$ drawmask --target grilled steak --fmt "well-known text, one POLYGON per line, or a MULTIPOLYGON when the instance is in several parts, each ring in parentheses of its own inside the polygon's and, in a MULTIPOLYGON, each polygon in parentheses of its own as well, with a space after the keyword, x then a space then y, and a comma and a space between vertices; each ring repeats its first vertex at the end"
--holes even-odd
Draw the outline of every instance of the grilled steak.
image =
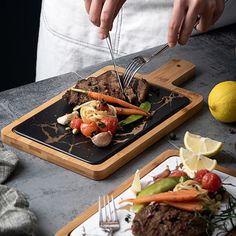
POLYGON ((137 96, 134 92, 133 88, 130 86, 126 87, 124 89, 125 96, 127 100, 131 103, 136 103, 137 100, 137 96))
POLYGON ((145 207, 138 213, 136 215, 133 221, 132 228, 132 232, 134 236, 181 236, 185 235, 198 236, 208 235, 206 233, 207 227, 207 223, 201 218, 194 215, 194 213, 181 210, 175 208, 167 205, 153 204, 154 205, 149 205, 145 207))
POLYGON ((137 87, 137 93, 138 101, 141 102, 145 101, 145 99, 147 96, 149 88, 149 86, 148 82, 144 79, 140 79, 138 82, 137 87))
MULTIPOLYGON (((149 84, 146 80, 142 79, 134 79, 133 84, 125 88, 125 95, 123 95, 119 86, 115 73, 113 71, 109 71, 97 77, 90 77, 86 79, 78 81, 75 87, 78 88, 90 91, 98 92, 128 101, 134 104, 138 102, 141 102, 145 100, 148 93, 149 84), (138 89, 137 94, 135 91, 138 89)), ((63 96, 66 101, 73 106, 78 105, 91 100, 87 95, 68 90, 63 96)))

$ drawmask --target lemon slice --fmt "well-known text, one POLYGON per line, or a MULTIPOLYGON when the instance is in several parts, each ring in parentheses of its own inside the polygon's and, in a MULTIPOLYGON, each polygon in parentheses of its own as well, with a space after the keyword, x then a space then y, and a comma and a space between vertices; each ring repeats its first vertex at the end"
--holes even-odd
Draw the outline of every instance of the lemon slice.
POLYGON ((184 144, 187 149, 197 154, 205 155, 206 156, 210 157, 216 155, 221 149, 223 145, 223 143, 206 137, 201 137, 200 135, 194 134, 191 133, 187 131, 185 134, 184 139, 184 144))
POLYGON ((131 186, 131 190, 136 193, 140 192, 141 190, 141 185, 140 176, 140 172, 141 171, 137 170, 134 176, 134 178, 131 186))
POLYGON ((205 156, 198 154, 195 153, 189 150, 182 148, 180 148, 180 153, 179 151, 180 158, 183 164, 183 168, 187 173, 190 177, 194 177, 195 173, 199 170, 204 169, 211 171, 216 167, 217 163, 217 161, 209 158, 205 156))

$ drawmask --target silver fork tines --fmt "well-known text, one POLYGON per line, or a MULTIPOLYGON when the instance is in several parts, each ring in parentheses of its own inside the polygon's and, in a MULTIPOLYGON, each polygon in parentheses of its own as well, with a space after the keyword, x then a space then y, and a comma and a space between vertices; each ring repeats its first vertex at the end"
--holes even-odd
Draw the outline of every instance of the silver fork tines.
POLYGON ((127 68, 123 76, 123 83, 124 87, 127 87, 130 83, 133 78, 137 72, 142 66, 148 62, 154 57, 160 54, 166 50, 168 48, 169 48, 168 44, 166 44, 160 49, 159 49, 153 53, 150 57, 146 58, 148 57, 139 56, 135 57, 127 67, 127 68))
POLYGON ((107 44, 111 55, 111 57, 113 64, 115 73, 120 87, 123 93, 124 93, 123 88, 123 84, 119 75, 119 73, 118 73, 116 64, 114 55, 113 51, 113 47, 112 46, 110 34, 108 34, 108 37, 106 39, 107 44))
POLYGON ((114 232, 120 229, 120 224, 118 219, 117 212, 114 201, 113 197, 112 195, 111 200, 108 194, 107 196, 103 196, 102 200, 100 196, 99 197, 99 202, 98 206, 99 214, 99 225, 104 231, 108 233, 109 236, 112 236, 114 232))

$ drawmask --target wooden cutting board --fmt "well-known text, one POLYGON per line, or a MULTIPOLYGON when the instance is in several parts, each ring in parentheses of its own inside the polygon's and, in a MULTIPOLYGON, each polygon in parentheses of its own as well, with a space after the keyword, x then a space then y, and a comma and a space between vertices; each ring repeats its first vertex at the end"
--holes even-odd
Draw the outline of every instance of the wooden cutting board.
MULTIPOLYGON (((176 166, 176 159, 179 155, 179 150, 167 150, 162 153, 155 158, 149 163, 143 167, 140 171, 140 177, 141 179, 155 169, 160 168, 160 170, 155 172, 157 174, 161 172, 165 169, 167 164, 173 170, 172 165, 176 166), (171 158, 175 158, 172 161, 171 158)), ((82 235, 75 232, 76 229, 84 225, 86 228, 86 221, 91 219, 98 211, 98 202, 91 206, 78 216, 66 225, 59 230, 55 235, 56 236, 82 235)), ((131 185, 134 177, 133 175, 125 181, 119 186, 107 194, 111 196, 112 195, 115 199, 125 192, 131 185)), ((229 169, 219 165, 217 165, 216 170, 223 173, 236 178, 236 171, 232 169, 229 169)), ((98 217, 92 218, 94 227, 93 230, 97 229, 96 228, 96 224, 94 226, 94 222, 98 225, 98 217)), ((226 236, 232 236, 236 234, 236 229, 234 229, 226 236)), ((125 235, 124 231, 122 231, 122 221, 125 221, 121 218, 120 223, 121 221, 121 226, 120 235, 125 235)), ((127 222, 125 229, 130 229, 130 225, 127 226, 127 222)), ((88 231, 88 235, 96 232, 94 231, 92 232, 88 231)), ((118 209, 118 214, 123 215, 118 209)), ((130 235, 130 233, 127 234, 130 235)))
MULTIPOLYGON (((61 100, 64 91, 47 102, 36 108, 27 114, 2 129, 1 133, 3 142, 26 152, 63 167, 93 179, 98 180, 104 179, 143 151, 157 141, 188 119, 194 114, 199 111, 203 103, 203 98, 202 96, 176 86, 179 85, 188 79, 192 78, 195 73, 195 65, 188 61, 178 59, 174 59, 149 74, 137 74, 137 78, 144 78, 153 86, 162 88, 167 91, 172 92, 188 99, 188 104, 182 108, 178 110, 173 114, 160 122, 149 130, 116 151, 108 158, 99 163, 90 163, 77 158, 66 153, 57 148, 57 149, 47 146, 28 136, 23 136, 14 131, 15 128, 25 123, 29 120, 33 120, 39 114, 49 109, 61 100)), ((108 66, 99 70, 90 76, 97 77, 109 71, 113 70, 113 66, 108 66)), ((119 73, 123 73, 125 69, 118 67, 119 73)), ((99 153, 104 152, 99 149, 99 153)))

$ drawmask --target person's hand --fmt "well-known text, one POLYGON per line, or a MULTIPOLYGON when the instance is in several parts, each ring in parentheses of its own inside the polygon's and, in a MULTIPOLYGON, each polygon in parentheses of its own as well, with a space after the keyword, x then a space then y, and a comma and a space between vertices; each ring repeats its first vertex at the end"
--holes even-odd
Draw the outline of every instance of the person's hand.
POLYGON ((212 26, 219 18, 223 12, 224 8, 224 0, 174 0, 173 12, 169 23, 168 34, 168 43, 170 47, 174 47, 178 43, 182 45, 186 44, 192 32, 193 28, 200 32, 204 32, 208 30, 210 26, 212 26))
POLYGON ((95 25, 99 27, 99 36, 101 39, 105 39, 108 35, 109 31, 111 31, 113 24, 113 22, 120 9, 125 2, 127 0, 85 0, 85 7, 87 12, 89 16, 90 21, 95 25))

